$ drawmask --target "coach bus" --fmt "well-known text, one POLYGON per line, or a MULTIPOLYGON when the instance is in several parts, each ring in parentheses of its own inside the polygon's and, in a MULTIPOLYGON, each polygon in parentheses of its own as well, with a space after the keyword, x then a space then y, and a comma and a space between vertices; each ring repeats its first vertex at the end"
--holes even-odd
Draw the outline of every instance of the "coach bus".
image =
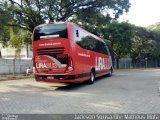
POLYGON ((98 37, 95 35, 83 29, 77 25, 71 22, 66 22, 62 23, 58 23, 50 24, 52 23, 44 24, 40 25, 36 27, 35 28, 33 32, 33 62, 35 79, 38 81, 51 82, 74 83, 86 81, 91 84, 94 83, 96 77, 102 76, 105 75, 112 75, 113 68, 112 67, 112 62, 110 54, 108 47, 102 38, 98 37))

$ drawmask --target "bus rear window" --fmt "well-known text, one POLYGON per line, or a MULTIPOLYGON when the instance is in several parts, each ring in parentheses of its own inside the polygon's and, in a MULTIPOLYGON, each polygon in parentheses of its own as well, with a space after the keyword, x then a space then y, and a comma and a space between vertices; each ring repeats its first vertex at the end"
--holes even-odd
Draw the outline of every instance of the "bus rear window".
POLYGON ((56 37, 64 38, 68 38, 67 27, 68 26, 64 23, 62 24, 51 24, 41 25, 36 27, 34 32, 34 36, 33 40, 35 41, 43 39, 48 39, 56 37))

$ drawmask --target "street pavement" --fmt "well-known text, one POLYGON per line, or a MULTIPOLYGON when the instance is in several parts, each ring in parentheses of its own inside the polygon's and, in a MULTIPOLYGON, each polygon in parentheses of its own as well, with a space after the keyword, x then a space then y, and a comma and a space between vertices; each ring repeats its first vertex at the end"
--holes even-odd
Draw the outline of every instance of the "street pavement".
POLYGON ((94 84, 90 85, 85 83, 77 84, 71 84, 71 85, 55 83, 47 83, 37 82, 32 78, 18 80, 0 81, 0 113, 3 114, 64 114, 89 113, 160 113, 160 69, 143 69, 141 70, 121 70, 115 71, 112 77, 102 77, 97 79, 94 84))

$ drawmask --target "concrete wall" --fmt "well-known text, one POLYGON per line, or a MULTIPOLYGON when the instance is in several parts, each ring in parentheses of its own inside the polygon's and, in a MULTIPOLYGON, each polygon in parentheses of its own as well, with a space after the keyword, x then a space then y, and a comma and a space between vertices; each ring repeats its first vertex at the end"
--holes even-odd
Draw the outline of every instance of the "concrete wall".
MULTIPOLYGON (((13 59, 4 59, 0 58, 0 75, 6 75, 13 74, 13 68, 14 70, 13 63, 13 59)), ((15 64, 16 68, 15 69, 17 74, 24 74, 26 70, 27 67, 31 67, 31 70, 33 65, 32 64, 32 60, 30 59, 16 59, 15 64)))
MULTIPOLYGON (((12 58, 16 57, 15 56, 15 49, 9 46, 4 48, 3 48, 1 44, 0 45, 1 57, 4 58, 9 58, 7 59, 12 58)), ((32 58, 32 51, 30 49, 31 46, 30 45, 26 46, 28 45, 24 45, 23 48, 22 47, 19 55, 20 58, 32 58)))

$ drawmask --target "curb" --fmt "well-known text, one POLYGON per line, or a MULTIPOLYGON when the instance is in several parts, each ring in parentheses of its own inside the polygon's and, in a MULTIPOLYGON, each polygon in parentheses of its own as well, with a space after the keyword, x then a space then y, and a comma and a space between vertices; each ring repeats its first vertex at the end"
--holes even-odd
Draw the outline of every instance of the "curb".
POLYGON ((12 77, 0 78, 0 81, 5 81, 14 80, 18 80, 30 78, 34 78, 34 76, 14 76, 16 77, 12 77))

